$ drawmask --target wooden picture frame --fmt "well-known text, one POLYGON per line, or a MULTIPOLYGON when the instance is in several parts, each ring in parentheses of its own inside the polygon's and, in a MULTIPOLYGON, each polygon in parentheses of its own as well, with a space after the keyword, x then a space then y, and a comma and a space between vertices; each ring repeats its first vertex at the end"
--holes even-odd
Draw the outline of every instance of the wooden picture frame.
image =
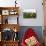
POLYGON ((9 10, 2 10, 2 15, 9 15, 9 10))

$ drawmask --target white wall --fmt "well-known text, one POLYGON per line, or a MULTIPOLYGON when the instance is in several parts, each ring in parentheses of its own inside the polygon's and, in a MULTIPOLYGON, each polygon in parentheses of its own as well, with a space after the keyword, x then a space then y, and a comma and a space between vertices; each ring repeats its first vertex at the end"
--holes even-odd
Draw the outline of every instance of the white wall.
MULTIPOLYGON (((21 12, 18 14, 20 14, 19 19, 19 24, 22 26, 43 26, 43 11, 42 0, 17 0, 18 4, 18 6, 19 6, 21 10, 20 9, 21 12), (35 19, 23 19, 23 13, 22 12, 24 9, 32 9, 32 8, 36 9, 37 13, 37 18, 35 19)), ((6 0, 0 0, 0 6, 3 6, 1 7, 6 6, 14 6, 15 5, 14 1, 16 0, 8 0, 10 1, 6 0)))
POLYGON ((0 6, 2 7, 6 6, 4 7, 14 6, 15 3, 13 2, 16 0, 0 0, 0 6))
POLYGON ((43 11, 42 0, 23 0, 25 1, 21 0, 20 3, 22 11, 25 9, 32 9, 32 8, 36 9, 37 13, 37 18, 35 19, 23 19, 23 15, 22 14, 24 13, 21 13, 20 18, 20 23, 23 27, 23 25, 26 26, 24 25, 29 26, 43 26, 43 19, 44 15, 43 17, 43 11), (22 4, 21 5, 21 3, 22 3, 22 4), (22 10, 22 8, 23 8, 23 9, 22 10))

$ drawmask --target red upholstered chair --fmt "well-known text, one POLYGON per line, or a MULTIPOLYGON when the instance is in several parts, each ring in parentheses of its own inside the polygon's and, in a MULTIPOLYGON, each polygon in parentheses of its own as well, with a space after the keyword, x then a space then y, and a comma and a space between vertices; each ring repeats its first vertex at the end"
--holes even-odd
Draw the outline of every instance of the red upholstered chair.
POLYGON ((38 41, 36 33, 33 30, 32 28, 27 29, 27 31, 25 33, 24 37, 22 38, 21 46, 41 46, 40 42, 38 41), (32 39, 35 39, 34 41, 37 43, 35 45, 31 45, 31 42, 27 42, 29 40, 29 41, 31 41, 32 39), (30 45, 27 44, 29 43, 30 45), (35 38, 36 38, 36 39, 35 38), (28 40, 27 39, 28 39, 28 40), (29 39, 30 39, 30 40, 29 39), (26 42, 27 42, 27 43, 26 42))

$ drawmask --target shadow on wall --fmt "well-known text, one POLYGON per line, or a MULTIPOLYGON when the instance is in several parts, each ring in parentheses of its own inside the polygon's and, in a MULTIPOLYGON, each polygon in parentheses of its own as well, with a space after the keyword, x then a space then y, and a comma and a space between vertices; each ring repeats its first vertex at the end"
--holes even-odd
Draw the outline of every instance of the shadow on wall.
POLYGON ((20 29, 19 35, 20 43, 22 39, 24 35, 24 34, 28 28, 31 28, 35 31, 40 42, 43 43, 43 33, 42 26, 21 26, 20 29))

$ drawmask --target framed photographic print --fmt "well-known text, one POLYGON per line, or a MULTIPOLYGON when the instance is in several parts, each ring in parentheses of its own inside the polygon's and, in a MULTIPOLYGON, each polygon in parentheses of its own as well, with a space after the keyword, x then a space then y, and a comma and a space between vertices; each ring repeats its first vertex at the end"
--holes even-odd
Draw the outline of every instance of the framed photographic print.
POLYGON ((36 18, 36 10, 34 9, 27 9, 23 11, 23 18, 36 18))
POLYGON ((9 15, 9 10, 2 10, 2 15, 9 15))

